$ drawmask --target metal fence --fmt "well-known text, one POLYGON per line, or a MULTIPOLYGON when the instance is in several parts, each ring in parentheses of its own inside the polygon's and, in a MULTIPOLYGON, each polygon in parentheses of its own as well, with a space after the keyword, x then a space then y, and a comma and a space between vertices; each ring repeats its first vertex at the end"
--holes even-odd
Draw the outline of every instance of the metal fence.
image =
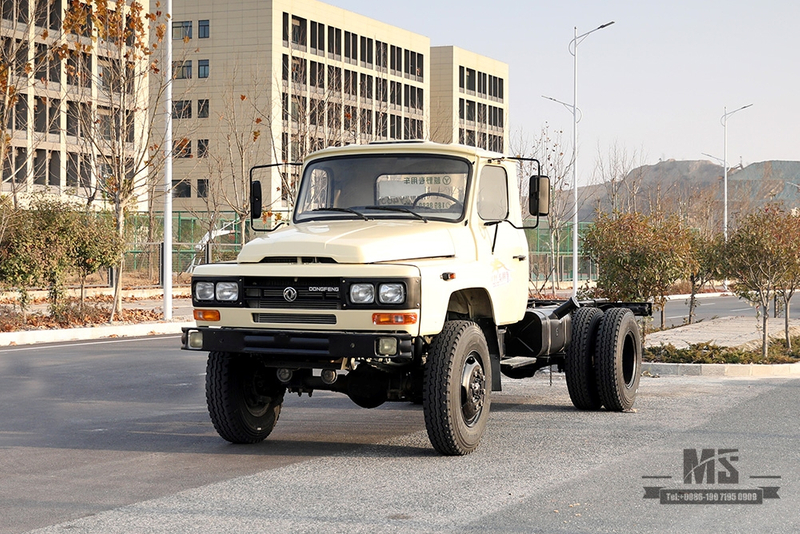
MULTIPOLYGON (((185 212, 174 212, 173 217, 173 248, 172 252, 173 282, 177 284, 188 283, 194 267, 207 263, 234 260, 241 248, 241 237, 235 215, 231 213, 218 217, 214 233, 210 232, 208 220, 185 212)), ((158 214, 154 217, 144 213, 131 216, 127 222, 129 246, 124 256, 123 271, 123 282, 126 287, 154 287, 162 284, 163 276, 161 272, 162 252, 163 218, 158 214)), ((560 230, 559 240, 551 240, 550 230, 544 221, 541 227, 526 231, 529 247, 531 281, 542 283, 555 277, 557 282, 572 281, 572 222, 568 223, 560 230)), ((597 265, 579 250, 578 279, 582 281, 597 280, 597 265)), ((583 236, 592 223, 579 223, 579 234, 583 236)), ((102 284, 104 280, 110 280, 110 276, 100 276, 98 283, 102 284)))

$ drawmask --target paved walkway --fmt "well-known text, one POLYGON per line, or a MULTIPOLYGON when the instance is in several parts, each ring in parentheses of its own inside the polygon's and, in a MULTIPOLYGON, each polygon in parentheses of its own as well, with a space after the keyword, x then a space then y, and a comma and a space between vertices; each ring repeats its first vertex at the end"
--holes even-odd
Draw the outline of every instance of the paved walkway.
MULTIPOLYGON (((700 322, 663 331, 650 333, 646 337, 645 345, 649 347, 664 344, 671 344, 678 348, 688 348, 690 344, 703 343, 707 342, 726 347, 743 347, 752 348, 760 345, 762 337, 759 320, 754 317, 738 317, 726 317, 700 322)), ((774 319, 770 317, 769 324, 770 335, 782 337, 784 332, 784 318, 774 319)), ((795 335, 800 334, 800 319, 790 320, 790 331, 795 335)))

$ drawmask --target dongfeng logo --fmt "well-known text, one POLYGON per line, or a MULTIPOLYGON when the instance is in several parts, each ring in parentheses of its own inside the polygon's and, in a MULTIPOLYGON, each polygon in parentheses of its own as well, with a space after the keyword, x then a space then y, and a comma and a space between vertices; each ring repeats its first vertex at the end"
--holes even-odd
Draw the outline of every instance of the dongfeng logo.
POLYGON ((293 302, 296 300, 297 296, 297 291, 295 288, 291 287, 286 287, 283 292, 283 296, 286 301, 289 302, 293 302))

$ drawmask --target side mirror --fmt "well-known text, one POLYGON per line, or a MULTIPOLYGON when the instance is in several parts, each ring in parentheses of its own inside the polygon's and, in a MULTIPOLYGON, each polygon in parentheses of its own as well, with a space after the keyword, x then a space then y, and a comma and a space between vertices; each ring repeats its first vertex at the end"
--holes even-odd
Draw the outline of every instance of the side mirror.
POLYGON ((262 193, 260 181, 252 181, 250 188, 250 203, 251 219, 259 219, 262 214, 262 193))
POLYGON ((550 192, 550 181, 548 177, 541 175, 535 175, 530 177, 529 188, 529 213, 534 216, 546 216, 549 214, 550 192))

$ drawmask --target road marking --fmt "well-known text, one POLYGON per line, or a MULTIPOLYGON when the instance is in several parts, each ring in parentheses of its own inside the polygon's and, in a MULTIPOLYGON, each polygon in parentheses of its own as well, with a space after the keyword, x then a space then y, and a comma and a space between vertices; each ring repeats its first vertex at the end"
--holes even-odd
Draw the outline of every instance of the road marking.
POLYGON ((732 309, 731 312, 748 311, 752 310, 754 308, 749 307, 748 308, 736 309, 732 309))
POLYGON ((0 353, 5 352, 13 352, 52 348, 60 348, 81 346, 91 344, 106 344, 139 341, 146 341, 156 339, 179 338, 180 335, 169 334, 169 335, 150 336, 145 338, 139 337, 135 337, 102 341, 92 340, 87 340, 83 342, 67 344, 34 344, 26 346, 12 347, 8 347, 0 349, 0 353))

